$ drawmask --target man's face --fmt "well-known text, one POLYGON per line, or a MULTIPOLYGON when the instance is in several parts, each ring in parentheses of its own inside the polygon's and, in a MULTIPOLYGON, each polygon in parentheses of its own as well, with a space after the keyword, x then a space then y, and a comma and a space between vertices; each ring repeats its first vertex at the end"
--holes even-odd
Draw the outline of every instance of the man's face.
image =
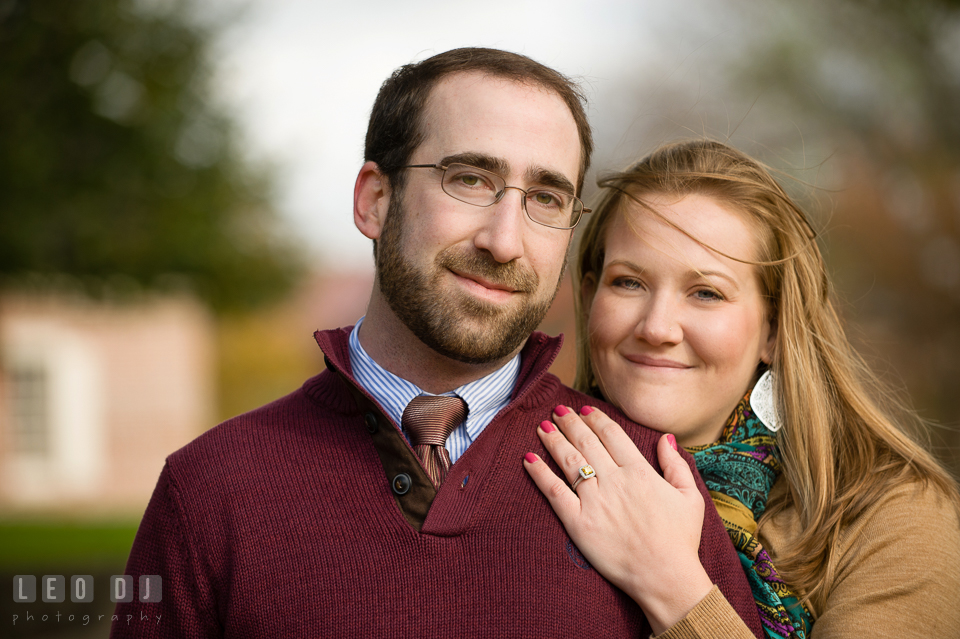
MULTIPOLYGON (((443 355, 469 363, 492 362, 514 354, 547 313, 558 287, 572 231, 547 228, 528 219, 521 208, 523 193, 509 188, 499 202, 489 207, 479 207, 452 199, 441 190, 441 171, 430 169, 407 169, 403 191, 393 193, 378 245, 378 279, 381 292, 395 314, 420 340, 443 355)), ((569 110, 557 94, 535 87, 476 73, 462 73, 447 77, 433 89, 425 114, 426 138, 411 157, 410 164, 444 164, 459 162, 484 168, 504 176, 508 185, 527 189, 567 182, 571 192, 578 179, 580 145, 576 125, 569 110)))

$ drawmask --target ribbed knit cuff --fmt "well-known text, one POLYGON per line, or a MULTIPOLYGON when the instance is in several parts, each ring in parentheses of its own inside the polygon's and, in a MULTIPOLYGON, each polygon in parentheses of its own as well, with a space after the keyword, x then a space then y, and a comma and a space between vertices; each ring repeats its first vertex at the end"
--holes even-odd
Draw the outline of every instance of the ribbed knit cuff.
POLYGON ((719 637, 732 639, 753 638, 753 634, 732 608, 716 585, 712 589, 686 617, 655 639, 705 639, 719 637))

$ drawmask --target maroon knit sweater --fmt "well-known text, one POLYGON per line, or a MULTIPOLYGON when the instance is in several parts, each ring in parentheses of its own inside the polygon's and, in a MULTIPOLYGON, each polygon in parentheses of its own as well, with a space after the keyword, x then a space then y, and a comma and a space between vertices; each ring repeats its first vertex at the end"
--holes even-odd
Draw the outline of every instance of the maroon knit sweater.
MULTIPOLYGON (((536 434, 537 425, 560 403, 576 408, 598 401, 568 389, 546 371, 559 350, 560 340, 535 332, 523 350, 521 371, 510 403, 456 462, 437 493, 399 430, 351 379, 347 341, 350 328, 316 333, 328 368, 292 394, 214 428, 169 457, 139 529, 125 574, 162 576, 162 602, 119 604, 111 637, 240 637, 244 638, 367 637, 647 637, 651 630, 639 607, 591 568, 569 539, 555 514, 523 468, 522 456, 530 450, 548 458, 536 434), (410 490, 399 496, 393 488, 400 473, 410 476, 410 490)), ((709 575, 758 636, 762 636, 753 598, 733 548, 715 510, 707 508, 699 555, 709 575)), ((658 433, 628 422, 609 405, 600 406, 622 423, 655 468, 658 433)), ((697 476, 706 504, 713 503, 697 476)))

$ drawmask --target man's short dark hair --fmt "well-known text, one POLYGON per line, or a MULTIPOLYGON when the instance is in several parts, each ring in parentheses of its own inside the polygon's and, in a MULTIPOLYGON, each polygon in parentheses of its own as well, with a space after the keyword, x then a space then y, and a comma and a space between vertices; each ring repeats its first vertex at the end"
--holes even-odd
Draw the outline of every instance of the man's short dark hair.
POLYGON ((365 161, 376 162, 382 174, 386 175, 394 188, 402 188, 403 177, 400 168, 408 164, 413 152, 424 141, 423 116, 431 90, 446 75, 463 72, 481 72, 492 76, 539 86, 557 93, 567 105, 577 125, 581 147, 580 168, 577 180, 577 193, 580 194, 593 149, 592 133, 584 109, 585 99, 579 87, 571 80, 562 74, 520 54, 487 48, 460 48, 438 54, 418 63, 405 65, 396 70, 382 85, 372 109, 365 141, 365 161))

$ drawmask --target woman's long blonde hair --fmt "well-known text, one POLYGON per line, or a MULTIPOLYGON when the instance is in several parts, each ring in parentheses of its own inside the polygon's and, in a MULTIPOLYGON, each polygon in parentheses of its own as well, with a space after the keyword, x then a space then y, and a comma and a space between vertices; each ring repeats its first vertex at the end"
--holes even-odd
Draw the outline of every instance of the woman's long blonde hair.
MULTIPOLYGON (((777 566, 791 586, 804 595, 816 610, 821 610, 833 579, 830 560, 837 547, 840 530, 894 487, 914 480, 941 490, 960 513, 960 495, 950 474, 913 438, 925 434, 922 421, 895 399, 850 345, 833 304, 829 281, 814 231, 801 210, 761 164, 721 142, 696 140, 664 145, 627 170, 599 180, 603 193, 580 240, 574 266, 574 282, 578 287, 586 276, 600 277, 604 261, 604 238, 612 219, 639 205, 653 211, 643 202, 646 196, 702 194, 745 214, 758 236, 759 261, 737 260, 756 265, 777 338, 771 367, 777 380, 779 408, 785 423, 777 435, 784 475, 791 489, 785 498, 770 502, 760 524, 793 505, 798 512, 802 530, 795 544, 777 559, 777 566)), ((596 379, 590 363, 587 315, 578 289, 577 370, 575 385, 580 391, 597 394, 596 379)))

